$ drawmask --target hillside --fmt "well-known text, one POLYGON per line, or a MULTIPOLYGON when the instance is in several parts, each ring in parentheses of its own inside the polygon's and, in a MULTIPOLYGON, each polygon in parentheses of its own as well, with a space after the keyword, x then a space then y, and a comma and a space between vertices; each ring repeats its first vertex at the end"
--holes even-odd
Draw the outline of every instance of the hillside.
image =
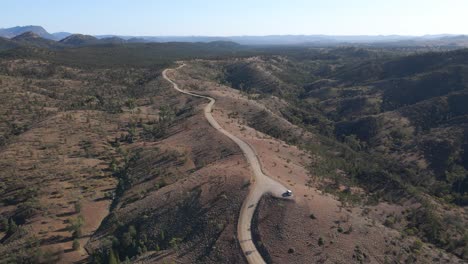
POLYGON ((94 244, 94 234, 111 207, 113 215, 126 218, 124 223, 117 223, 109 216, 95 234, 96 238, 111 231, 114 237, 126 236, 127 229, 135 228, 140 240, 143 235, 148 241, 136 247, 124 244, 118 249, 123 259, 141 254, 142 248, 169 250, 174 247, 173 243, 192 243, 199 247, 190 257, 206 258, 212 256, 206 251, 215 243, 219 249, 225 247, 232 251, 232 256, 222 256, 236 260, 242 256, 231 242, 215 242, 218 236, 230 238, 235 235, 235 217, 246 191, 243 187, 248 176, 248 170, 232 170, 222 167, 228 164, 236 165, 243 162, 232 143, 213 132, 204 134, 200 142, 200 131, 207 130, 201 116, 195 114, 198 102, 175 96, 160 79, 160 68, 143 68, 83 69, 60 66, 37 60, 3 60, 0 69, 0 79, 3 85, 2 113, 4 113, 0 128, 0 154, 2 158, 0 224, 0 261, 5 262, 64 262, 77 261, 87 257, 84 246, 93 253, 93 258, 99 258, 100 243, 94 244), (209 140, 218 140, 219 146, 203 144, 209 140), (147 212, 153 207, 160 209, 151 214, 147 212), (217 217, 228 211, 224 219, 217 217), (173 217, 186 221, 174 222, 173 217), (206 188, 218 190, 206 193, 206 188), (138 209, 130 214, 129 208, 138 209), (190 126, 194 130, 184 130, 190 126), (72 249, 76 243, 78 250, 72 249))
POLYGON ((228 42, 200 43, 128 43, 123 45, 103 44, 76 47, 72 46, 68 48, 55 50, 45 49, 36 49, 29 46, 7 50, 0 52, 0 58, 13 59, 25 58, 45 60, 60 64, 79 67, 87 66, 94 67, 110 67, 110 68, 127 66, 134 67, 150 67, 164 64, 166 65, 178 59, 207 58, 213 58, 219 56, 244 56, 250 54, 256 54, 259 52, 254 50, 228 42))
POLYGON ((238 235, 239 214, 242 208, 253 214, 253 222, 247 226, 258 251, 266 263, 465 263, 468 259, 468 154, 468 107, 468 50, 427 52, 427 48, 361 47, 320 48, 304 47, 248 47, 227 41, 203 43, 134 43, 117 38, 100 39, 84 35, 71 35, 59 42, 47 40, 32 32, 0 40, 0 263, 247 263, 238 235), (204 110, 208 102, 205 95, 215 100, 210 113, 222 128, 252 148, 262 173, 291 190, 293 196, 285 199, 264 195, 260 202, 243 204, 256 182, 246 155, 233 140, 209 125, 204 110), (165 68, 175 68, 183 62, 185 66, 168 72, 169 77, 181 88, 203 96, 191 96, 177 92, 161 74, 165 68))
MULTIPOLYGON (((200 132, 207 128, 197 110, 200 102, 174 95, 161 78, 161 70, 177 59, 195 56, 212 56, 233 53, 231 46, 220 43, 208 44, 173 43, 161 45, 135 45, 127 47, 111 45, 53 50, 38 47, 24 43, 7 51, 0 57, 0 81, 2 89, 0 132, 1 179, 0 190, 0 263, 43 263, 89 261, 107 256, 100 235, 124 236, 128 229, 137 228, 138 234, 149 241, 136 247, 124 245, 118 248, 122 259, 142 254, 143 248, 171 251, 175 242, 197 245, 197 250, 186 256, 194 259, 223 257, 239 263, 242 257, 237 246, 228 240, 216 242, 217 237, 232 238, 235 234, 235 218, 247 190, 244 186, 248 180, 248 170, 238 170, 237 165, 244 162, 232 143, 215 133, 203 133, 204 140, 200 141, 200 132), (207 252, 214 244, 231 252, 230 255, 207 252), (109 214, 125 217, 125 223, 116 223, 109 214), (147 212, 153 206, 162 210, 152 216, 147 212), (174 217, 186 217, 186 222, 173 222, 174 217), (215 139, 219 142, 218 146, 203 143, 215 139), (160 226, 150 231, 146 226, 154 226, 155 221, 160 226), (126 208, 138 208, 137 212, 129 213, 126 208), (116 56, 115 49, 126 51, 116 56), (223 220, 217 216, 229 212, 223 220), (233 169, 223 168, 227 164, 232 164, 233 169), (205 188, 218 190, 207 193, 205 188)), ((27 34, 14 40, 5 40, 6 44, 40 39, 34 34, 27 34)))
POLYGON ((18 47, 18 44, 6 38, 0 37, 0 52, 3 51, 12 49, 18 47))
POLYGON ((75 46, 80 46, 93 45, 98 43, 99 42, 97 38, 89 35, 77 34, 73 34, 59 41, 61 43, 66 45, 75 46))
MULTIPOLYGON (((285 57, 266 56, 232 59, 191 62, 174 76, 181 86, 196 92, 216 98, 213 114, 226 130, 245 140, 256 149, 264 170, 269 176, 288 186, 295 195, 294 203, 266 197, 261 203, 254 222, 254 237, 266 263, 300 263, 329 261, 343 263, 350 259, 360 262, 376 263, 381 261, 426 263, 433 262, 463 262, 465 248, 463 223, 468 220, 461 210, 445 202, 441 202, 427 190, 416 190, 400 175, 407 172, 405 167, 378 153, 369 153, 351 136, 345 140, 334 136, 334 124, 319 109, 307 108, 292 96, 296 90, 300 96, 301 88, 294 84, 300 82, 299 75, 306 83, 313 78, 301 75, 306 72, 310 61, 299 63, 285 57), (227 79, 240 75, 241 91, 234 90, 227 79), (286 78, 296 77, 294 83, 286 78), (234 75, 240 68, 242 74, 234 75), (273 87, 270 91, 261 87, 273 87), (435 235, 429 232, 435 230, 435 235)), ((160 255, 152 253, 141 257, 142 263, 149 263, 160 255)), ((355 60, 343 54, 340 59, 355 60)), ((323 67, 327 62, 320 62, 323 67)))
POLYGON ((123 44, 127 42, 127 41, 121 38, 117 37, 111 37, 107 38, 103 38, 99 40, 99 43, 104 44, 123 44))
POLYGON ((354 51, 348 55, 344 52, 334 58, 324 56, 316 53, 313 59, 298 59, 293 56, 268 56, 237 60, 228 60, 214 63, 212 67, 221 69, 215 79, 242 91, 255 100, 263 101, 274 100, 274 96, 284 99, 288 103, 271 105, 281 116, 313 133, 317 133, 323 136, 321 147, 311 147, 309 141, 261 123, 250 123, 256 128, 294 144, 298 144, 318 155, 325 155, 328 164, 312 163, 310 169, 313 174, 330 179, 334 184, 324 182, 322 188, 333 193, 336 185, 357 186, 364 188, 374 199, 409 206, 410 214, 406 216, 396 229, 402 231, 410 229, 425 242, 444 248, 462 258, 467 256, 466 228, 462 227, 468 219, 463 210, 468 204, 468 165, 466 157, 467 110, 465 106, 468 90, 466 63, 467 49, 449 52, 420 54, 407 56, 388 56, 380 59, 369 56, 353 57, 354 51))
POLYGON ((93 36, 88 35, 76 34, 72 34, 59 41, 62 45, 63 44, 75 47, 86 46, 101 44, 123 44, 127 41, 123 39, 118 37, 108 37, 99 39, 93 36))

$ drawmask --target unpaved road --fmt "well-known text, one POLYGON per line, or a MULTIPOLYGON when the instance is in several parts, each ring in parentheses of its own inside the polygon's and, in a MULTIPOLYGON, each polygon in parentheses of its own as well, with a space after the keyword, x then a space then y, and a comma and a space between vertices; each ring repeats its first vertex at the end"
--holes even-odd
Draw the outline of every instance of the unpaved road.
POLYGON ((211 114, 215 99, 208 96, 201 95, 180 89, 176 83, 167 77, 167 72, 170 71, 179 69, 185 66, 185 63, 175 69, 165 69, 162 74, 164 78, 172 84, 174 89, 182 93, 196 97, 208 99, 210 101, 204 109, 205 116, 211 126, 231 139, 240 147, 250 166, 253 173, 253 183, 250 187, 250 191, 241 208, 237 229, 239 243, 249 264, 263 264, 265 262, 259 252, 258 252, 252 239, 251 226, 252 221, 255 210, 260 199, 264 194, 269 193, 275 197, 282 198, 282 194, 286 192, 287 188, 263 173, 260 162, 253 147, 252 147, 246 142, 233 135, 221 127, 211 114))

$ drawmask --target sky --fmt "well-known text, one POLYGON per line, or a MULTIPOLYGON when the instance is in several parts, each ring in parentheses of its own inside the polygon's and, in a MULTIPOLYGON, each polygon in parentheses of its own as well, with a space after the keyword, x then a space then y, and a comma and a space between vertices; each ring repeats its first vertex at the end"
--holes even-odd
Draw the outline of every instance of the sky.
POLYGON ((312 35, 316 34, 335 35, 387 35, 396 34, 400 35, 451 34, 468 34, 468 0, 12 0, 0 0, 0 28, 29 25, 40 25, 50 32, 62 31, 95 35, 104 34, 143 36, 195 36, 282 35, 312 35))

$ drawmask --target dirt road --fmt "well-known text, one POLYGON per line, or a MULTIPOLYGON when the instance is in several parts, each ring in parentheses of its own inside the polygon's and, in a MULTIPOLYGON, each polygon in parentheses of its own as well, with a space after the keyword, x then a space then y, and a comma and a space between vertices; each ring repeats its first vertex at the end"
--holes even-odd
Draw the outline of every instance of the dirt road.
POLYGON ((167 77, 167 72, 170 71, 179 69, 185 66, 185 64, 183 64, 175 69, 167 69, 163 71, 163 77, 173 85, 173 88, 182 93, 196 97, 208 99, 209 102, 204 109, 205 116, 211 126, 231 139, 240 147, 250 166, 253 173, 253 182, 251 185, 250 191, 242 206, 238 222, 237 230, 239 243, 249 264, 256 264, 265 263, 265 262, 259 252, 258 252, 252 239, 251 226, 252 221, 255 210, 260 199, 264 194, 268 193, 278 198, 282 198, 282 194, 286 192, 287 188, 263 173, 259 160, 254 148, 247 143, 223 129, 211 114, 212 108, 216 101, 211 97, 198 94, 180 89, 176 83, 167 77))

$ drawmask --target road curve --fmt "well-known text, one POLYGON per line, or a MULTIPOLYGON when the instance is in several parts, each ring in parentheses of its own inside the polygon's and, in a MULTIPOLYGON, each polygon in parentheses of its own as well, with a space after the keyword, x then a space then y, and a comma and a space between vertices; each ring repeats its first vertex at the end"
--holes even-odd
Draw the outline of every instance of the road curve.
POLYGON ((258 157, 256 154, 255 149, 246 142, 233 135, 221 127, 211 114, 215 99, 208 96, 198 94, 180 89, 176 83, 167 77, 167 72, 179 69, 186 65, 184 64, 175 69, 165 69, 162 74, 164 79, 171 83, 174 89, 182 93, 196 97, 208 99, 209 103, 205 106, 204 111, 205 117, 211 126, 228 137, 238 145, 241 149, 250 166, 254 176, 249 193, 242 206, 239 217, 237 229, 238 239, 244 254, 249 264, 264 264, 265 262, 256 248, 252 238, 251 225, 254 213, 258 203, 263 194, 269 193, 275 197, 282 198, 282 194, 288 191, 286 187, 264 174, 258 157))

